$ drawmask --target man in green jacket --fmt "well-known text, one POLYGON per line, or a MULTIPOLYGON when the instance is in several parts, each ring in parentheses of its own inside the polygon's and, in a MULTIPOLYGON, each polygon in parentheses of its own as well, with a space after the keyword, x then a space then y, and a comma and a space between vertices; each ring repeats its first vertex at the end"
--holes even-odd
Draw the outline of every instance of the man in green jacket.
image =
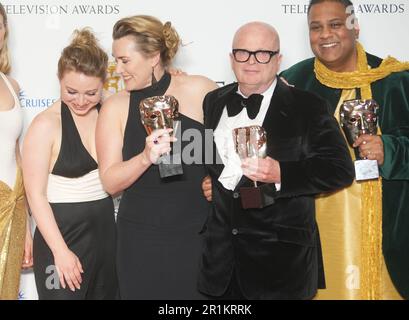
MULTIPOLYGON (((350 0, 312 0, 309 5, 308 16, 310 43, 315 57, 298 63, 281 74, 288 82, 296 87, 314 92, 324 98, 330 103, 331 111, 339 119, 339 109, 343 101, 353 99, 374 99, 380 106, 378 118, 378 135, 361 135, 354 145, 361 157, 377 161, 381 178, 362 182, 354 182, 351 186, 333 194, 316 199, 317 219, 321 234, 327 289, 319 292, 318 299, 390 299, 409 298, 409 84, 409 63, 401 63, 390 57, 383 60, 366 52, 358 41, 359 27, 353 13, 353 6, 350 0)), ((355 159, 355 154, 351 146, 351 154, 355 159)))

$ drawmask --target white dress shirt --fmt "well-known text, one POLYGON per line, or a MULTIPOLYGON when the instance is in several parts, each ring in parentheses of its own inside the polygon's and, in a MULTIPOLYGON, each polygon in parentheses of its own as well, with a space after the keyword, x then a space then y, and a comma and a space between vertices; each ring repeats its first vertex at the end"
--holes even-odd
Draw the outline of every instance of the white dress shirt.
MULTIPOLYGON (((232 132, 234 128, 256 125, 262 126, 272 97, 278 80, 274 80, 270 87, 263 93, 262 92, 263 98, 260 108, 260 110, 255 119, 249 119, 246 108, 245 108, 237 115, 233 117, 229 117, 227 113, 227 108, 225 107, 217 127, 214 132, 214 138, 217 150, 225 167, 218 179, 221 184, 228 190, 234 190, 241 179, 243 174, 241 166, 241 161, 238 155, 235 151, 233 136, 232 132)), ((237 93, 245 97, 238 88, 237 93)), ((276 189, 280 190, 280 184, 276 184, 276 189)))

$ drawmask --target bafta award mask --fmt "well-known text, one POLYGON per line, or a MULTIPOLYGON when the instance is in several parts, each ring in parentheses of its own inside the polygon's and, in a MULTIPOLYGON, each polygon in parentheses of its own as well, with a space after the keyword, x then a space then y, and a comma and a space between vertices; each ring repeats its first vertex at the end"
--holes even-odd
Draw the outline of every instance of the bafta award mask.
MULTIPOLYGON (((347 100, 341 105, 340 112, 340 123, 350 146, 354 143, 358 137, 364 134, 375 135, 377 134, 377 124, 379 107, 375 100, 347 100)), ((354 161, 355 169, 355 179, 358 181, 370 180, 379 178, 379 172, 377 160, 361 159, 359 156, 357 150, 355 150, 356 160, 354 161)))
POLYGON ((160 129, 173 128, 174 120, 178 118, 179 114, 178 111, 178 101, 173 96, 167 95, 162 96, 156 96, 145 99, 141 101, 139 106, 140 110, 141 118, 143 124, 149 136, 155 129, 160 129))
POLYGON ((237 128, 233 129, 233 137, 234 141, 235 149, 240 158, 243 159, 248 157, 253 158, 265 158, 267 150, 267 137, 264 128, 254 125, 256 126, 252 126, 237 128))
POLYGON ((358 137, 365 134, 377 135, 377 125, 378 113, 379 107, 375 100, 347 100, 341 105, 340 112, 340 123, 343 130, 347 139, 349 144, 352 145, 358 137))
MULTIPOLYGON (((145 128, 148 135, 150 135, 154 130, 161 129, 166 129, 173 128, 174 130, 172 134, 176 133, 179 114, 178 111, 178 101, 173 96, 167 95, 162 96, 155 96, 142 100, 139 105, 141 120, 145 128)), ((183 174, 183 170, 180 153, 177 153, 172 146, 172 152, 170 153, 164 154, 160 157, 158 165, 161 178, 166 178, 183 174)))
MULTIPOLYGON (((256 125, 252 126, 244 127, 233 129, 233 135, 235 150, 241 159, 248 158, 265 158, 267 155, 267 135, 265 129, 256 125)), ((253 209, 257 208, 259 209, 274 203, 274 198, 270 191, 262 186, 258 187, 257 181, 253 181, 254 187, 246 187, 244 186, 239 188, 242 208, 245 209, 253 209)))

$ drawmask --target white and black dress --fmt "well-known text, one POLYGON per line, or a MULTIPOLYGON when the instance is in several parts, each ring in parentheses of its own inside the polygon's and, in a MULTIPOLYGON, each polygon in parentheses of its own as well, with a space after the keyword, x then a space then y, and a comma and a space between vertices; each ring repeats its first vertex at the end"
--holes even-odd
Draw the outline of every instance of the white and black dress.
POLYGON ((56 162, 48 180, 47 196, 58 226, 63 237, 70 250, 78 256, 83 268, 81 289, 73 292, 68 288, 64 289, 59 285, 53 254, 37 228, 35 233, 33 253, 34 257, 34 270, 39 299, 115 299, 117 292, 117 283, 115 267, 116 227, 115 228, 114 208, 112 199, 103 189, 99 176, 97 163, 85 148, 83 144, 71 113, 66 104, 61 102, 61 113, 62 137, 60 151, 56 162))

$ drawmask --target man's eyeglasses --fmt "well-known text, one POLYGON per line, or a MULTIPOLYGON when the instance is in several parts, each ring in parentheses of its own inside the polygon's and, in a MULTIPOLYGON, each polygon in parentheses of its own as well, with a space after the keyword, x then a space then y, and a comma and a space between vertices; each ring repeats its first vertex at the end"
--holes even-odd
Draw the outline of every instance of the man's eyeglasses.
POLYGON ((240 63, 244 63, 248 61, 253 54, 255 58, 258 63, 262 64, 266 64, 270 62, 273 56, 279 53, 279 50, 275 51, 263 50, 251 51, 244 49, 233 49, 232 51, 235 61, 240 63))

